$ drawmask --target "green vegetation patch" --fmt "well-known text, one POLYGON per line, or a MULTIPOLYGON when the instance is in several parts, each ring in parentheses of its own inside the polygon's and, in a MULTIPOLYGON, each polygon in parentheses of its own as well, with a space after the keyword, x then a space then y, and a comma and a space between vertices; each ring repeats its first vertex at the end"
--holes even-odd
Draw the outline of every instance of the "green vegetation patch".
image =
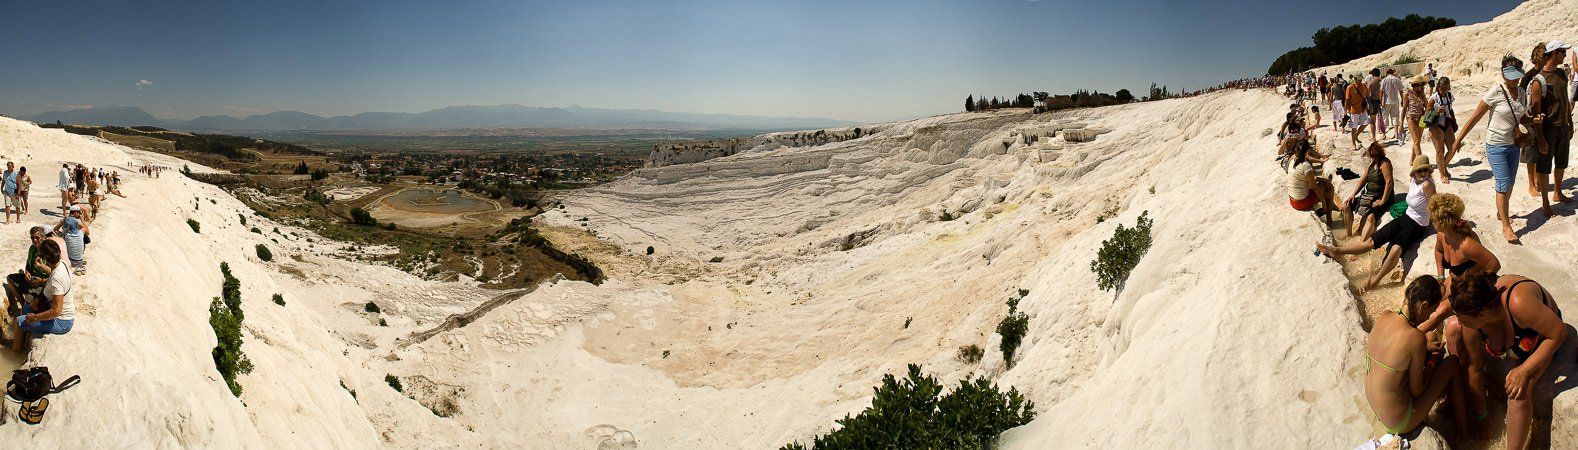
POLYGON ((221 270, 224 280, 222 286, 222 295, 213 299, 210 306, 210 324, 214 331, 218 342, 212 353, 217 369, 233 394, 238 397, 242 394, 243 389, 236 379, 239 374, 251 373, 253 366, 241 349, 242 339, 241 329, 244 318, 240 300, 239 280, 232 276, 227 263, 221 263, 221 270))
POLYGON ((907 377, 900 381, 890 374, 884 376, 881 386, 877 387, 871 405, 857 415, 837 420, 841 428, 814 438, 810 447, 796 442, 783 446, 782 450, 828 449, 996 449, 998 436, 1004 431, 1034 420, 1034 404, 1011 387, 1006 393, 985 378, 965 379, 951 392, 943 394, 943 387, 935 378, 922 374, 920 365, 910 364, 907 377))
POLYGON ((1098 286, 1103 290, 1121 289, 1131 272, 1152 245, 1151 231, 1153 222, 1145 211, 1141 214, 1135 226, 1131 228, 1120 224, 1115 230, 1112 238, 1104 241, 1096 259, 1091 262, 1091 268, 1098 278, 1098 286))

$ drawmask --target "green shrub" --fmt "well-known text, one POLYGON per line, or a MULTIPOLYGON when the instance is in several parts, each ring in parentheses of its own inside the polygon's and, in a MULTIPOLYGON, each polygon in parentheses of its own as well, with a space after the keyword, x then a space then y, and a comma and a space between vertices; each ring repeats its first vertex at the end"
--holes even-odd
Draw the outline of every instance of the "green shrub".
POLYGON ((997 328, 997 333, 1001 336, 1000 349, 1004 356, 1004 361, 1008 368, 1012 368, 1014 364, 1014 355, 1028 329, 1028 316, 1021 311, 1016 310, 1018 303, 1028 294, 1027 290, 1020 289, 1018 297, 1011 297, 1007 302, 1009 309, 1007 316, 1000 322, 997 328))
POLYGON ((267 262, 272 260, 272 254, 270 250, 263 244, 258 244, 255 246, 257 257, 263 261, 267 262))
POLYGON ((252 227, 250 230, 250 232, 258 234, 262 234, 261 230, 260 229, 256 227, 252 227))
POLYGON ((365 210, 359 207, 350 209, 350 214, 353 224, 365 226, 377 226, 378 222, 365 210))
POLYGON ((239 280, 235 278, 229 268, 228 263, 222 262, 220 266, 223 278, 222 291, 222 299, 229 310, 239 318, 245 318, 241 308, 241 300, 239 288, 239 280))
POLYGON ((950 213, 945 211, 940 214, 939 220, 945 222, 951 221, 957 218, 950 213))
POLYGON ((217 338, 217 346, 211 351, 217 369, 233 394, 238 397, 242 394, 242 388, 236 380, 238 374, 250 373, 253 367, 250 361, 241 350, 242 340, 241 330, 244 317, 240 304, 239 281, 231 275, 227 264, 222 263, 221 267, 224 280, 222 287, 222 296, 213 298, 210 307, 210 324, 217 338))
POLYGON ((653 255, 655 252, 655 248, 652 246, 648 246, 646 249, 646 255, 653 255))
POLYGON ((381 313, 381 308, 373 302, 369 302, 364 305, 364 311, 370 313, 375 313, 373 314, 381 313))
POLYGON ((976 364, 984 357, 984 351, 979 345, 971 344, 972 345, 963 346, 958 349, 957 359, 961 362, 968 364, 976 364))
POLYGON ((395 390, 399 392, 403 393, 403 387, 399 379, 391 374, 386 374, 385 380, 388 385, 395 390))
POLYGON ((243 226, 247 226, 247 219, 244 214, 239 214, 238 212, 238 215, 240 222, 243 226))
POLYGON ((187 219, 187 223, 192 230, 196 233, 200 233, 200 223, 193 219, 187 219))
POLYGON ((1404 54, 1399 57, 1389 65, 1397 65, 1410 64, 1420 62, 1423 60, 1412 54, 1404 54))
POLYGON ((281 294, 277 293, 272 296, 273 302, 278 305, 283 306, 286 304, 281 294))
POLYGON ((1103 290, 1121 289, 1133 269, 1148 250, 1152 243, 1151 230, 1153 222, 1145 211, 1138 219, 1135 227, 1131 228, 1119 225, 1111 238, 1103 242, 1096 259, 1091 262, 1091 269, 1098 275, 1098 286, 1103 290))
POLYGON ((303 197, 305 200, 321 204, 329 204, 332 200, 332 198, 316 189, 316 187, 310 186, 306 190, 303 197))
MULTIPOLYGON (((1005 394, 983 377, 965 380, 951 392, 942 395, 943 387, 935 378, 921 374, 921 366, 910 364, 906 379, 898 380, 891 374, 885 375, 881 386, 875 388, 871 406, 853 417, 847 415, 836 422, 842 427, 813 439, 811 449, 874 449, 881 448, 922 449, 995 449, 998 436, 1005 430, 1030 422, 1035 417, 1034 404, 1011 387, 1005 394)), ((784 450, 808 448, 797 442, 783 446, 784 450)))

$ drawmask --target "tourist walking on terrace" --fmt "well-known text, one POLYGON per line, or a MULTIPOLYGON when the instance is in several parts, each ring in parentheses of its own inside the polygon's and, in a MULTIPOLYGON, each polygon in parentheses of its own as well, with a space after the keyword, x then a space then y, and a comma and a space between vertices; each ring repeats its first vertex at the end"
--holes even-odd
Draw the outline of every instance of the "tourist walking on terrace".
POLYGON ((0 176, 0 194, 4 198, 3 202, 4 208, 4 224, 11 224, 11 216, 15 215, 19 223, 21 220, 20 209, 20 202, 18 196, 18 176, 13 162, 7 162, 5 171, 0 176))
POLYGON ((1395 192, 1394 188, 1393 165, 1382 146, 1377 142, 1372 142, 1367 148, 1366 155, 1369 159, 1369 164, 1352 192, 1344 203, 1344 226, 1349 236, 1358 236, 1362 239, 1371 237, 1380 221, 1388 211, 1388 207, 1395 192))
POLYGON ((1402 144, 1405 135, 1406 125, 1402 123, 1401 110, 1401 104, 1402 94, 1405 89, 1405 85, 1394 69, 1387 69, 1387 75, 1381 82, 1380 88, 1382 92, 1383 114, 1385 121, 1394 130, 1395 139, 1402 144))
POLYGON ((1334 259, 1339 255, 1355 255, 1367 253, 1373 250, 1384 250, 1382 264, 1360 289, 1361 294, 1378 286, 1388 273, 1396 267, 1402 255, 1406 250, 1417 247, 1428 232, 1430 220, 1427 210, 1428 201, 1435 195, 1435 187, 1431 178, 1432 166, 1427 156, 1421 155, 1414 160, 1410 173, 1409 188, 1406 198, 1406 209, 1401 217, 1395 217, 1371 237, 1340 246, 1335 246, 1317 243, 1316 248, 1319 253, 1334 259))
POLYGON ((1359 137, 1369 123, 1370 117, 1367 113, 1367 103, 1368 93, 1363 83, 1355 76, 1347 88, 1344 103, 1349 115, 1351 142, 1355 151, 1361 149, 1359 137))
POLYGON ((1411 159, 1421 155, 1421 145, 1423 137, 1423 130, 1422 119, 1429 103, 1425 91, 1427 80, 1423 75, 1417 75, 1410 80, 1410 87, 1404 94, 1402 108, 1406 116, 1406 123, 1409 135, 1409 141, 1411 145, 1411 159))
POLYGON ((1560 67, 1570 46, 1559 40, 1555 40, 1546 44, 1543 60, 1538 63, 1539 74, 1533 78, 1528 87, 1530 109, 1539 113, 1543 118, 1541 125, 1541 139, 1544 145, 1540 147, 1540 154, 1534 155, 1536 184, 1544 204, 1543 210, 1547 216, 1553 215, 1549 205, 1552 199, 1557 202, 1568 202, 1572 200, 1563 193, 1561 186, 1569 160, 1570 146, 1573 130, 1572 105, 1567 92, 1569 75, 1560 67))
POLYGON ((71 170, 69 164, 62 164, 58 179, 58 186, 61 196, 61 203, 60 207, 63 215, 69 205, 68 191, 72 188, 71 170))
POLYGON ((39 264, 49 268, 49 275, 42 292, 47 307, 22 302, 22 315, 13 318, 18 331, 13 338, 12 351, 20 351, 27 334, 65 334, 71 330, 74 322, 75 304, 71 291, 74 277, 61 256, 61 250, 55 241, 45 241, 41 244, 38 260, 39 264))
POLYGON ((1421 321, 1444 304, 1439 280, 1423 274, 1413 280, 1405 291, 1405 305, 1397 310, 1385 312, 1376 317, 1366 348, 1365 375, 1365 393, 1374 418, 1390 434, 1403 435, 1419 427, 1428 417, 1433 406, 1445 396, 1447 389, 1461 372, 1459 356, 1444 356, 1440 351, 1430 349, 1426 333, 1420 329, 1421 321))
POLYGON ((1452 140, 1458 128, 1453 105, 1455 98, 1451 91, 1451 85, 1449 77, 1439 77, 1436 82, 1434 95, 1430 98, 1430 111, 1426 114, 1434 117, 1428 124, 1428 128, 1435 151, 1438 170, 1443 184, 1450 184, 1450 175, 1447 170, 1455 156, 1451 150, 1454 146, 1452 140))
POLYGON ((1374 123, 1370 130, 1372 142, 1378 141, 1378 136, 1384 137, 1387 125, 1382 112, 1381 71, 1377 68, 1373 68, 1365 78, 1365 88, 1367 96, 1366 103, 1366 112, 1372 119, 1374 123))
MULTIPOLYGON (((1506 449, 1523 449, 1529 436, 1536 395, 1545 396, 1544 400, 1549 402, 1549 388, 1555 382, 1546 376, 1546 371, 1567 336, 1568 326, 1563 322, 1559 305, 1547 290, 1533 280, 1517 275, 1498 276, 1489 272, 1475 271, 1462 277, 1455 278, 1450 286, 1450 304, 1455 315, 1446 321, 1445 339, 1450 354, 1463 356, 1467 370, 1465 376, 1467 412, 1483 419, 1487 416, 1485 375, 1489 369, 1506 372, 1503 383, 1506 403, 1506 449), (1508 364, 1490 364, 1491 359, 1499 359, 1508 364)), ((1476 427, 1484 425, 1483 421, 1476 421, 1476 427)))
POLYGON ((1494 182, 1495 202, 1503 236, 1510 243, 1517 243, 1518 239, 1511 225, 1509 208, 1510 192, 1515 184, 1521 149, 1518 142, 1520 134, 1526 134, 1533 124, 1527 108, 1521 101, 1524 97, 1518 82, 1526 76, 1522 69, 1522 61, 1508 54, 1502 61, 1502 83, 1492 87, 1484 93, 1474 111, 1455 137, 1453 154, 1460 150, 1467 133, 1483 118, 1489 114, 1484 140, 1486 159, 1490 166, 1494 182), (1520 133, 1520 128, 1526 131, 1520 133))
POLYGON ((18 196, 20 201, 22 215, 27 215, 29 206, 29 194, 32 181, 25 166, 19 168, 18 176, 19 184, 18 196))

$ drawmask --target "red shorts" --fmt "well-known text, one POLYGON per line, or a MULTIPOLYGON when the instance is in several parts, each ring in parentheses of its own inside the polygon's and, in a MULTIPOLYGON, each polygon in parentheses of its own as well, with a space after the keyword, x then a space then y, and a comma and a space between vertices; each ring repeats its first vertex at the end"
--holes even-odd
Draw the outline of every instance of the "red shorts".
POLYGON ((1313 190, 1309 190, 1303 199, 1294 199, 1290 197, 1290 203, 1293 208, 1299 211, 1311 211, 1315 209, 1319 201, 1313 190))

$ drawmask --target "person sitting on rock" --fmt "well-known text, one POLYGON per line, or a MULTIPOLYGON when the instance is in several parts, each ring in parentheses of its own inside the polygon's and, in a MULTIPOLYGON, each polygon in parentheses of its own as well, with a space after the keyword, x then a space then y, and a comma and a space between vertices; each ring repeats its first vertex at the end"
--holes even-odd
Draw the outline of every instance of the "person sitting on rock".
POLYGON ((56 242, 46 240, 41 245, 38 258, 38 263, 49 268, 49 277, 43 288, 43 297, 36 306, 23 302, 21 315, 14 318, 18 333, 15 334, 12 346, 13 351, 20 351, 28 334, 66 334, 72 329, 75 316, 75 303, 71 293, 74 276, 62 257, 62 250, 56 242))
POLYGON ((1523 449, 1532 424, 1536 387, 1548 387, 1555 382, 1547 376, 1547 370, 1568 334, 1569 326, 1563 323, 1559 306, 1548 290, 1533 280, 1517 275, 1497 275, 1477 269, 1467 275, 1453 278, 1449 302, 1456 316, 1446 320, 1445 339, 1450 353, 1465 358, 1468 412, 1483 420, 1488 416, 1484 375, 1492 359, 1501 359, 1506 364, 1495 364, 1497 370, 1505 370, 1504 390, 1506 402, 1506 449, 1523 449))
POLYGON ((85 253, 85 247, 89 230, 89 221, 85 218, 86 212, 81 205, 73 205, 68 208, 68 213, 54 229, 55 234, 65 241, 68 258, 76 274, 81 275, 86 271, 85 253))
POLYGON ((1394 218, 1369 238, 1338 246, 1317 243, 1316 248, 1319 253, 1335 259, 1339 255, 1354 255, 1367 253, 1373 250, 1384 250, 1382 265, 1360 289, 1361 294, 1377 287, 1387 274, 1396 268, 1404 252, 1417 247, 1429 231, 1430 219, 1427 210, 1428 203, 1435 194, 1435 188, 1431 177, 1433 166, 1427 156, 1421 155, 1415 158, 1410 174, 1409 189, 1405 198, 1406 208, 1403 214, 1394 218))
POLYGON ((1334 186, 1327 178, 1319 175, 1313 164, 1325 162, 1321 155, 1315 153, 1312 146, 1307 141, 1290 139, 1283 142, 1283 153, 1289 155, 1288 190, 1291 206, 1297 211, 1310 211, 1323 218, 1337 211, 1334 186))
POLYGON ((1428 416, 1433 406, 1444 397, 1448 388, 1460 372, 1460 363, 1457 356, 1443 356, 1439 347, 1432 349, 1426 334, 1417 327, 1443 302, 1440 284, 1434 277, 1423 275, 1416 278, 1405 291, 1405 306, 1395 311, 1388 311, 1376 317, 1366 348, 1365 393, 1375 420, 1391 435, 1404 435, 1418 428, 1428 416))
POLYGON ((29 232, 31 243, 24 264, 24 268, 17 273, 6 276, 5 287, 8 302, 7 307, 8 317, 14 317, 20 314, 20 307, 26 295, 42 295, 41 290, 49 276, 48 267, 38 264, 38 257, 40 245, 46 241, 54 241, 63 248, 64 244, 60 238, 47 236, 47 230, 41 226, 34 226, 29 232))

